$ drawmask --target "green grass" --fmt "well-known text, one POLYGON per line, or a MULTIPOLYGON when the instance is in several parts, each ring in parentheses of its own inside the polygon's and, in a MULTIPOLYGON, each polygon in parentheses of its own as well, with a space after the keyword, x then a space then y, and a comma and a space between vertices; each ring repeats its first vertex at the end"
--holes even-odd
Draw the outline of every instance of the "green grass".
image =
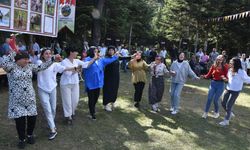
MULTIPOLYGON (((142 108, 140 111, 134 108, 132 98, 134 90, 130 80, 130 73, 125 74, 121 72, 121 77, 119 95, 117 102, 117 108, 111 113, 105 112, 102 108, 102 98, 100 97, 97 109, 97 121, 92 121, 87 118, 88 112, 86 93, 83 92, 83 88, 81 86, 81 98, 77 112, 77 116, 72 127, 64 124, 62 107, 61 103, 60 94, 58 94, 58 103, 56 121, 58 131, 58 135, 56 139, 52 141, 47 141, 47 123, 38 100, 38 112, 39 112, 35 134, 37 137, 37 141, 35 145, 27 145, 26 149, 53 150, 61 149, 66 150, 72 149, 73 150, 83 149, 90 150, 97 149, 118 150, 143 150, 154 149, 159 150, 163 149, 170 150, 208 150, 236 150, 250 150, 250 122, 249 118, 250 114, 250 86, 246 86, 240 95, 234 108, 235 116, 228 127, 219 127, 218 122, 222 120, 223 116, 218 119, 209 118, 205 120, 201 118, 202 113, 206 100, 209 83, 207 80, 195 81, 188 81, 183 90, 181 102, 181 112, 176 116, 171 116, 168 110, 169 106, 169 80, 166 80, 165 91, 161 107, 161 112, 156 114, 151 112, 147 101, 147 95, 148 83, 145 87, 142 102, 142 108)), ((16 149, 17 136, 14 121, 7 119, 7 101, 8 94, 6 88, 1 88, 0 93, 1 98, 0 113, 0 149, 16 149)), ((225 114, 221 107, 221 115, 225 114)), ((211 110, 214 109, 212 104, 211 110)))

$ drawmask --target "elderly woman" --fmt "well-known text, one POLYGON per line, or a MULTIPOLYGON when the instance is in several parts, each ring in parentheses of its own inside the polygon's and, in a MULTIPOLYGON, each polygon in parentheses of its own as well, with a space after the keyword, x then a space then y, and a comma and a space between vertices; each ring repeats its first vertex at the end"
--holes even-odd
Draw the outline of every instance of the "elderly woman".
POLYGON ((15 120, 17 132, 18 132, 19 139, 18 148, 24 148, 25 146, 26 134, 27 136, 27 143, 34 144, 35 142, 33 134, 33 131, 35 127, 37 112, 35 92, 33 87, 32 80, 32 72, 38 72, 47 69, 53 62, 53 58, 39 65, 29 64, 29 56, 26 52, 21 52, 15 53, 17 52, 12 51, 8 56, 3 59, 0 66, 2 66, 7 73, 9 84, 9 98, 8 117, 15 120), (27 134, 25 132, 26 128, 27 123, 27 134))

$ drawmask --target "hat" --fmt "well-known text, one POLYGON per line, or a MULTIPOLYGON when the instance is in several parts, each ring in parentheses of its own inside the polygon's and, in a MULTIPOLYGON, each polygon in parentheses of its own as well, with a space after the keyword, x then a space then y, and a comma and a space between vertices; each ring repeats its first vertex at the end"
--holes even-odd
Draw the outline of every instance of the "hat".
POLYGON ((17 60, 28 58, 29 60, 29 56, 27 52, 21 51, 20 52, 16 54, 15 59, 15 61, 19 61, 17 60))

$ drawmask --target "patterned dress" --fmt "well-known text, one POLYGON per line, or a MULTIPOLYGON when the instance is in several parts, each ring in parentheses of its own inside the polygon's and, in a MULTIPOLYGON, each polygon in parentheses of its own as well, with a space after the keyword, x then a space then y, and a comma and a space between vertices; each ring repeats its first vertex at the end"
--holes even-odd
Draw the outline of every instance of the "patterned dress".
POLYGON ((33 64, 29 64, 24 67, 22 67, 18 65, 14 62, 14 56, 17 54, 14 52, 12 52, 0 62, 0 66, 7 72, 7 74, 9 85, 9 98, 8 117, 11 118, 18 118, 24 116, 32 116, 37 115, 36 101, 34 87, 33 89, 32 76, 32 72, 36 72, 44 70, 48 68, 53 62, 54 61, 48 61, 39 65, 33 64))

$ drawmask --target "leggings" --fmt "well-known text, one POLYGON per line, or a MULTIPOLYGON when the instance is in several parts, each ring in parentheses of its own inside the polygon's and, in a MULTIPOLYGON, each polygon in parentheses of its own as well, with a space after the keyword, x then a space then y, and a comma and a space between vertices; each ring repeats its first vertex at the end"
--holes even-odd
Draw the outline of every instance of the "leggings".
POLYGON ((136 102, 140 102, 142 97, 143 91, 145 84, 145 82, 136 82, 138 83, 134 83, 135 92, 134 95, 134 101, 136 102))
POLYGON ((21 116, 23 117, 15 118, 16 127, 19 138, 19 139, 23 141, 24 139, 25 141, 25 135, 26 123, 26 119, 27 121, 27 135, 33 135, 33 131, 35 127, 36 121, 36 116, 21 116))

